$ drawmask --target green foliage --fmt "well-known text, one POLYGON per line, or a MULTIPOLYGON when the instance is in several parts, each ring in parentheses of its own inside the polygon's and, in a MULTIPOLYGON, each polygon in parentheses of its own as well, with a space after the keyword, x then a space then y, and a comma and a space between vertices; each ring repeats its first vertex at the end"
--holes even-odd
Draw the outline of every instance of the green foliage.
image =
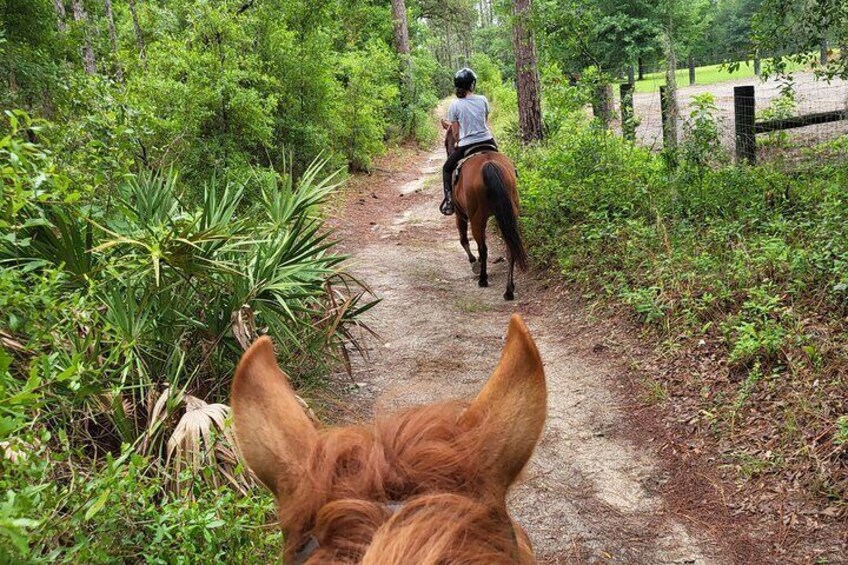
POLYGON ((848 416, 843 415, 837 418, 835 425, 836 429, 834 436, 834 444, 838 446, 845 445, 848 441, 848 416))
MULTIPOLYGON (((785 80, 781 86, 779 95, 771 100, 768 107, 759 112, 759 119, 764 120, 780 120, 792 118, 796 115, 797 102, 793 82, 791 78, 785 80)), ((769 132, 764 136, 761 136, 757 143, 768 146, 785 147, 789 142, 789 134, 784 130, 769 132)))
POLYGON ((282 167, 279 157, 286 150, 293 155, 292 169, 299 175, 317 154, 325 154, 332 169, 348 164, 353 169, 369 168, 371 158, 382 151, 386 142, 413 136, 424 141, 434 134, 426 114, 437 101, 436 77, 444 70, 434 68, 431 55, 419 48, 413 55, 415 99, 403 108, 397 95, 401 80, 401 63, 394 51, 389 3, 333 1, 316 4, 310 1, 258 2, 242 10, 242 0, 209 3, 204 0, 179 0, 167 3, 136 2, 140 34, 144 43, 144 60, 128 5, 115 2, 118 48, 115 54, 105 31, 108 26, 102 5, 87 5, 89 26, 73 21, 69 9, 64 21, 68 31, 60 31, 51 0, 36 0, 30 3, 0 3, 1 70, 15 85, 0 95, 4 107, 24 107, 32 114, 63 123, 51 136, 63 155, 121 161, 118 167, 76 163, 81 171, 125 170, 139 164, 158 170, 177 165, 187 179, 202 181, 226 169, 228 178, 243 181, 252 165, 282 167), (91 44, 98 65, 94 77, 83 73, 79 53, 84 42, 91 44), (100 156, 92 150, 97 143, 103 151, 100 156))
POLYGON ((346 170, 368 169, 387 144, 410 137, 428 142, 436 136, 429 112, 438 101, 440 82, 451 77, 428 50, 417 47, 412 56, 414 98, 401 100, 402 64, 394 49, 390 5, 369 0, 313 0, 113 2, 116 46, 108 33, 111 24, 102 2, 83 2, 87 21, 78 21, 67 2, 0 0, 0 107, 5 108, 0 123, 0 562, 268 562, 277 551, 280 535, 264 527, 274 504, 267 496, 245 496, 251 479, 239 469, 225 415, 230 379, 245 340, 257 332, 273 336, 279 360, 298 385, 314 385, 348 360, 360 314, 371 306, 364 288, 346 273, 320 212, 346 170), (199 438, 190 435, 183 424, 187 418, 207 426, 199 438), (91 74, 84 69, 82 53, 89 47, 96 65, 91 74))
MULTIPOLYGON (((0 174, 3 181, 2 208, 0 208, 0 228, 9 228, 24 222, 31 224, 44 220, 39 215, 39 204, 48 201, 62 200, 68 202, 73 202, 79 198, 79 192, 70 189, 68 179, 57 172, 50 154, 42 147, 31 141, 30 137, 41 131, 42 126, 22 111, 5 111, 9 126, 8 133, 0 139, 0 174)), ((15 239, 16 234, 12 232, 6 235, 15 239)))
MULTIPOLYGON (((139 558, 149 562, 264 560, 279 536, 260 528, 273 502, 266 498, 253 500, 221 483, 233 480, 234 455, 225 474, 212 463, 201 471, 165 464, 167 435, 178 429, 180 414, 206 404, 184 402, 188 392, 214 402, 226 402, 232 372, 241 352, 233 323, 249 307, 262 331, 274 336, 278 357, 297 383, 315 382, 344 359, 358 315, 370 307, 363 289, 343 270, 319 211, 338 185, 339 173, 326 175, 327 161, 315 160, 296 180, 291 173, 255 168, 245 181, 211 179, 198 187, 173 172, 114 175, 83 170, 73 176, 82 179, 116 179, 114 190, 72 190, 76 184, 49 146, 28 139, 55 126, 31 122, 24 113, 9 113, 10 133, 0 141, 0 184, 6 188, 0 238, 0 477, 0 532, 3 562, 102 562, 139 558), (185 472, 197 472, 190 480, 174 476, 185 472)), ((88 167, 105 166, 98 146, 84 146, 88 155, 74 160, 88 167)), ((200 460, 215 462, 229 440, 196 446, 217 455, 200 460)))
POLYGON ((127 446, 117 458, 107 454, 97 472, 63 477, 60 470, 68 468, 68 455, 47 448, 50 437, 42 436, 25 445, 20 443, 5 448, 7 457, 0 456, 0 489, 4 494, 0 507, 0 558, 3 563, 108 563, 140 560, 147 563, 186 563, 232 561, 243 562, 268 562, 278 555, 281 539, 280 532, 263 526, 274 510, 274 500, 267 494, 251 500, 228 488, 198 488, 192 497, 166 493, 161 475, 155 474, 155 461, 137 454, 127 446), (13 461, 9 456, 11 450, 17 450, 13 461))
POLYGON ((835 77, 848 78, 848 56, 830 57, 826 65, 822 66, 819 60, 819 48, 822 38, 836 40, 840 46, 848 33, 848 6, 841 0, 813 0, 802 3, 789 0, 763 0, 753 18, 754 40, 758 50, 777 54, 763 69, 763 75, 785 77, 793 75, 793 66, 802 66, 813 69, 817 75, 831 79, 835 77))
POLYGON ((381 69, 391 67, 392 55, 385 46, 371 44, 366 51, 359 53, 351 53, 342 57, 339 62, 339 71, 344 77, 344 96, 339 115, 340 135, 346 158, 354 169, 365 170, 370 167, 370 156, 378 154, 383 151, 384 145, 382 136, 385 131, 385 120, 388 108, 395 104, 399 93, 396 85, 382 83, 380 75, 381 69))
MULTIPOLYGON (((519 164, 524 234, 537 261, 555 268, 585 292, 629 305, 639 320, 668 343, 683 345, 698 341, 715 346, 730 375, 723 377, 722 364, 703 378, 700 408, 711 415, 710 423, 734 433, 733 422, 765 413, 782 437, 778 456, 796 462, 808 438, 822 433, 822 414, 840 413, 844 406, 846 386, 841 346, 845 333, 848 210, 845 205, 848 170, 843 165, 821 166, 815 152, 809 163, 788 172, 768 167, 732 167, 716 156, 716 131, 712 101, 706 96, 696 101, 683 146, 683 166, 668 170, 661 157, 592 126, 582 109, 572 109, 568 101, 552 109, 565 120, 544 145, 521 149, 516 143, 507 145, 519 164)), ((844 493, 845 480, 835 463, 819 492, 844 493)), ((821 149, 843 155, 844 142, 821 149)))
POLYGON ((689 120, 684 125, 684 138, 679 148, 683 164, 691 170, 702 171, 709 165, 727 163, 729 160, 722 147, 721 142, 718 122, 716 116, 718 109, 716 105, 714 96, 709 92, 692 96, 689 120))

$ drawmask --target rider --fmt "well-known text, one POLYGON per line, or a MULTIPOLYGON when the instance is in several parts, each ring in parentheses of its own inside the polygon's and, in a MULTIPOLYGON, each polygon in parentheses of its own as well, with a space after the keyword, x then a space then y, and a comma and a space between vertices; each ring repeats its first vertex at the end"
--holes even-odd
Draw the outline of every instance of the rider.
POLYGON ((456 73, 454 80, 457 98, 450 106, 448 112, 448 120, 458 143, 454 150, 448 157, 443 167, 444 200, 440 207, 440 211, 445 215, 450 215, 454 213, 454 208, 452 200, 452 176, 457 166, 461 160, 479 146, 483 145, 496 147, 493 137, 487 123, 489 112, 489 103, 485 96, 474 94, 477 80, 476 74, 470 68, 463 68, 456 73))

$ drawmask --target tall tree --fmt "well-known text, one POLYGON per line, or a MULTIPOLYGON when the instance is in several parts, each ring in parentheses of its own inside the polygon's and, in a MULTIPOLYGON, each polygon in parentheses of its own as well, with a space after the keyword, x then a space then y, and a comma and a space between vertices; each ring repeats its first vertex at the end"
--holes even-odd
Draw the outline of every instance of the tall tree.
POLYGON ((72 8, 74 21, 83 27, 83 45, 82 50, 84 67, 87 74, 92 75, 96 72, 94 51, 90 39, 88 25, 88 16, 82 0, 72 0, 72 8))
POLYGON ((402 103, 405 108, 410 107, 414 102, 413 98, 414 94, 411 54, 408 25, 407 16, 407 12, 404 0, 391 0, 394 40, 395 48, 401 61, 402 103))
POLYGON ((530 21, 532 8, 531 0, 515 0, 513 8, 513 33, 515 54, 516 82, 518 97, 519 123, 521 137, 523 142, 529 143, 543 138, 543 127, 541 109, 540 82, 538 72, 536 48, 530 21))
POLYGON ((123 73, 118 56, 119 49, 118 40, 115 23, 112 5, 112 0, 104 0, 104 8, 110 40, 115 59, 116 76, 119 81, 123 82, 123 73))
POLYGON ((54 12, 55 10, 57 21, 57 27, 61 33, 67 31, 66 16, 66 12, 64 2, 63 0, 53 0, 54 12))
POLYGON ((139 21, 135 0, 129 0, 129 8, 130 10, 137 43, 139 50, 139 55, 142 61, 143 66, 146 71, 146 60, 145 45, 141 27, 139 21))

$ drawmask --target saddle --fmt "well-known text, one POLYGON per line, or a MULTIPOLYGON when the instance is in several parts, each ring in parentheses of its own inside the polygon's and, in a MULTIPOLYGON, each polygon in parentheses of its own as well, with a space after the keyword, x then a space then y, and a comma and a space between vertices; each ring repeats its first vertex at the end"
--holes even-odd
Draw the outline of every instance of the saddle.
POLYGON ((458 163, 454 171, 452 178, 452 186, 456 186, 461 173, 461 169, 464 163, 472 157, 481 153, 498 152, 498 147, 493 143, 489 144, 483 144, 472 146, 458 163))

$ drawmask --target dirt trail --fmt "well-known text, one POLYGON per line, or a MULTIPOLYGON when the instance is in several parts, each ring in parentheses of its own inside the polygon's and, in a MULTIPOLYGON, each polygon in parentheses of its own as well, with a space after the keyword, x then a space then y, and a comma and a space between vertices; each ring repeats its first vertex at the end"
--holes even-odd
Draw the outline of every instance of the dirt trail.
MULTIPOLYGON (((528 532, 542 563, 731 564, 717 540, 690 530, 669 511, 666 503, 651 487, 668 480, 653 455, 625 438, 630 419, 615 391, 620 370, 614 360, 597 354, 605 336, 581 331, 588 326, 585 312, 567 308, 570 303, 546 288, 530 274, 517 274, 515 303, 502 300, 506 262, 490 265, 490 288, 479 289, 458 242, 454 222, 438 214, 440 150, 427 153, 408 150, 404 157, 388 161, 388 169, 354 180, 345 208, 333 222, 342 234, 354 273, 369 285, 382 302, 370 312, 367 322, 381 337, 370 341, 370 359, 355 364, 356 400, 365 412, 475 395, 498 361, 509 316, 516 311, 522 314, 538 344, 546 368, 549 390, 549 411, 544 435, 521 483, 513 490, 509 506, 528 532)), ((503 253, 499 237, 491 238, 489 258, 496 259, 503 253)))

